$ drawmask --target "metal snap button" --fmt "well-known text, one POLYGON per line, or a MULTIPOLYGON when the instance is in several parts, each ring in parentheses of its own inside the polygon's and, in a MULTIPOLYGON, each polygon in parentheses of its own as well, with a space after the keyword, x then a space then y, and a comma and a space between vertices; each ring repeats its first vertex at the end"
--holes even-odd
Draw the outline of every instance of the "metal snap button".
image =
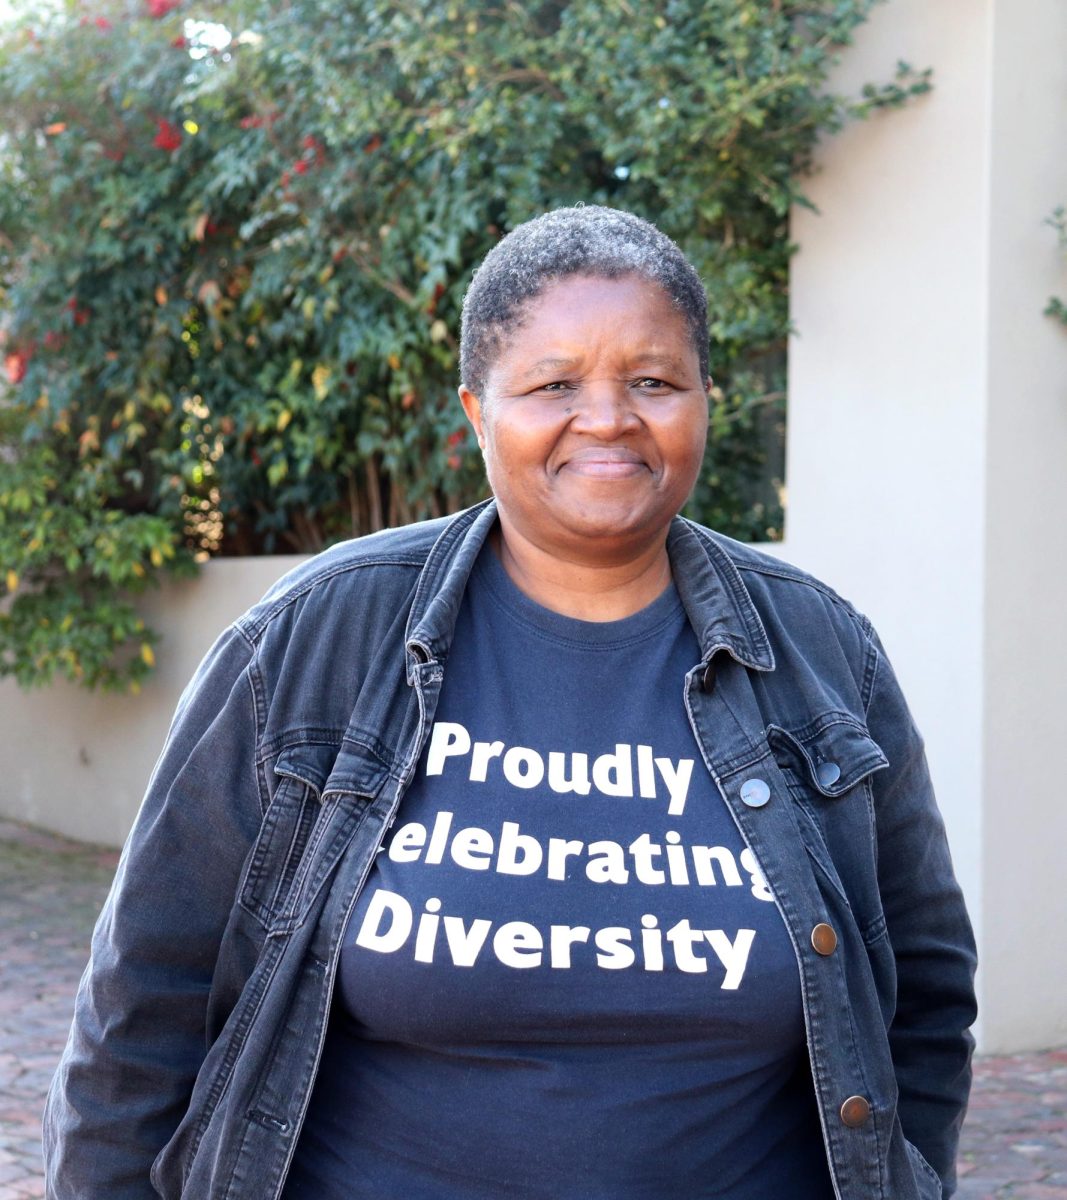
POLYGON ((867 1099, 858 1095, 847 1098, 840 1107, 840 1116, 843 1123, 850 1128, 858 1128, 865 1124, 870 1116, 871 1109, 867 1099))
POLYGON ((838 941, 836 933, 830 925, 825 923, 819 923, 813 929, 811 935, 811 943, 815 951, 822 956, 829 956, 835 951, 838 941))
POLYGON ((817 765, 815 773, 818 783, 823 787, 830 787, 840 779, 841 775, 841 767, 835 762, 827 761, 817 765))
POLYGON ((745 781, 740 788, 740 798, 746 806, 757 808, 764 806, 770 800, 770 789, 767 783, 759 778, 752 778, 745 781))

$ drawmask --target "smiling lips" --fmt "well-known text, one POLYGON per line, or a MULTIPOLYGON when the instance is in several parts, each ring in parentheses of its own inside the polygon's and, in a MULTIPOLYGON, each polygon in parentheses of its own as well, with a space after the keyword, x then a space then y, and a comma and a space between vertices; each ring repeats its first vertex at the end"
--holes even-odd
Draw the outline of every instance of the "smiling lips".
POLYGON ((569 455, 559 468, 588 477, 611 480, 630 477, 648 469, 647 464, 642 456, 627 447, 599 447, 595 446, 580 449, 569 455))

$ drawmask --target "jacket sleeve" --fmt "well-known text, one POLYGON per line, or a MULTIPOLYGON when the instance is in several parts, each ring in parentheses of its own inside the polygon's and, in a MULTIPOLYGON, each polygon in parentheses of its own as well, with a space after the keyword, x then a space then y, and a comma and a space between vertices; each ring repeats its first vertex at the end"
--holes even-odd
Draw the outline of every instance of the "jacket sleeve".
POLYGON ((206 1049, 205 1016, 219 944, 231 910, 245 859, 260 826, 262 810, 256 767, 256 703, 251 671, 252 647, 236 627, 219 638, 183 694, 92 939, 91 956, 78 991, 72 1028, 48 1097, 44 1117, 46 1196, 53 1200, 146 1200, 157 1195, 149 1180, 150 1166, 181 1120, 206 1049))
POLYGON ((897 973, 896 1005, 889 1029, 889 1042, 899 1089, 898 1111, 904 1133, 941 1177, 946 1198, 955 1193, 957 1145, 970 1087, 973 1039, 968 1031, 976 1016, 974 984, 976 953, 972 931, 953 869, 942 819, 937 809, 922 742, 877 635, 873 635, 867 727, 889 759, 890 767, 873 778, 879 886, 897 973))

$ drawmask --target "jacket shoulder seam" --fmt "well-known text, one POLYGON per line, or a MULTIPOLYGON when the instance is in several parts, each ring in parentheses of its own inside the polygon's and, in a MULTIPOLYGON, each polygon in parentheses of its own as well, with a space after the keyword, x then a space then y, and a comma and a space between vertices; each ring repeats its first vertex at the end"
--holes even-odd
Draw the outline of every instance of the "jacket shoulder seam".
POLYGON ((789 569, 784 563, 780 568, 770 564, 740 561, 731 554, 731 558, 739 572, 748 572, 772 578, 776 578, 808 588, 829 600, 853 623, 866 641, 870 641, 872 630, 871 621, 848 600, 840 595, 835 589, 803 571, 789 569))
POLYGON ((253 716, 254 737, 253 750, 256 767, 254 772, 261 814, 265 815, 269 804, 269 791, 260 757, 264 732, 261 716, 266 711, 265 690, 259 668, 258 648, 253 647, 253 652, 244 672, 250 690, 253 716))
POLYGON ((866 641, 868 651, 867 660, 864 665, 864 673, 861 688, 861 697, 865 718, 869 717, 870 709, 879 672, 881 657, 877 647, 868 633, 866 641))
POLYGON ((425 560, 419 557, 407 558, 395 556, 370 558, 359 561, 350 561, 328 568, 293 586, 270 603, 265 612, 257 613, 255 608, 236 620, 235 627, 252 646, 256 647, 266 629, 285 609, 317 588, 342 575, 365 568, 386 566, 405 567, 421 571, 425 560))
POLYGON ((749 573, 806 587, 827 600, 853 625, 863 641, 866 652, 864 657, 862 678, 860 682, 860 696, 866 718, 873 695, 881 656, 872 624, 868 617, 831 587, 812 575, 783 563, 761 557, 756 561, 736 552, 731 546, 728 539, 717 538, 713 532, 700 529, 704 534, 718 543, 740 574, 749 573))
POLYGON ((852 605, 842 597, 830 586, 803 572, 791 570, 784 565, 780 569, 765 563, 756 563, 739 560, 731 554, 731 558, 739 572, 748 572, 774 578, 778 578, 807 587, 821 594, 843 608, 853 617, 859 616, 852 605))
POLYGON ((868 715, 877 677, 880 654, 874 639, 873 626, 869 618, 832 588, 813 577, 798 571, 791 571, 784 567, 780 571, 770 564, 758 563, 741 563, 734 560, 739 570, 783 580, 807 587, 829 600, 854 626, 862 639, 865 649, 862 677, 860 683, 860 695, 865 719, 868 715))

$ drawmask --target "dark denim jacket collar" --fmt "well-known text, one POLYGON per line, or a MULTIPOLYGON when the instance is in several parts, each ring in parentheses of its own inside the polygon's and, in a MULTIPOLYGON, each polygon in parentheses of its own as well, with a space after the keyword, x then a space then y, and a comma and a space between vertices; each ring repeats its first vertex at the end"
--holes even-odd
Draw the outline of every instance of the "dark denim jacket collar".
POLYGON ((676 516, 669 531, 667 545, 674 580, 701 647, 702 661, 706 663, 723 649, 744 666, 761 671, 773 671, 775 662, 765 627, 736 566, 723 546, 685 519, 676 516))
MULTIPOLYGON (((770 671, 775 664, 766 630, 738 570, 724 548, 684 519, 676 516, 669 531, 667 546, 675 583, 701 646, 702 661, 706 663, 718 652, 724 650, 747 668, 770 671)), ((461 513, 446 528, 432 548, 420 577, 406 631, 407 675, 410 683, 419 665, 446 659, 467 580, 475 561, 498 516, 494 498, 461 513)))

